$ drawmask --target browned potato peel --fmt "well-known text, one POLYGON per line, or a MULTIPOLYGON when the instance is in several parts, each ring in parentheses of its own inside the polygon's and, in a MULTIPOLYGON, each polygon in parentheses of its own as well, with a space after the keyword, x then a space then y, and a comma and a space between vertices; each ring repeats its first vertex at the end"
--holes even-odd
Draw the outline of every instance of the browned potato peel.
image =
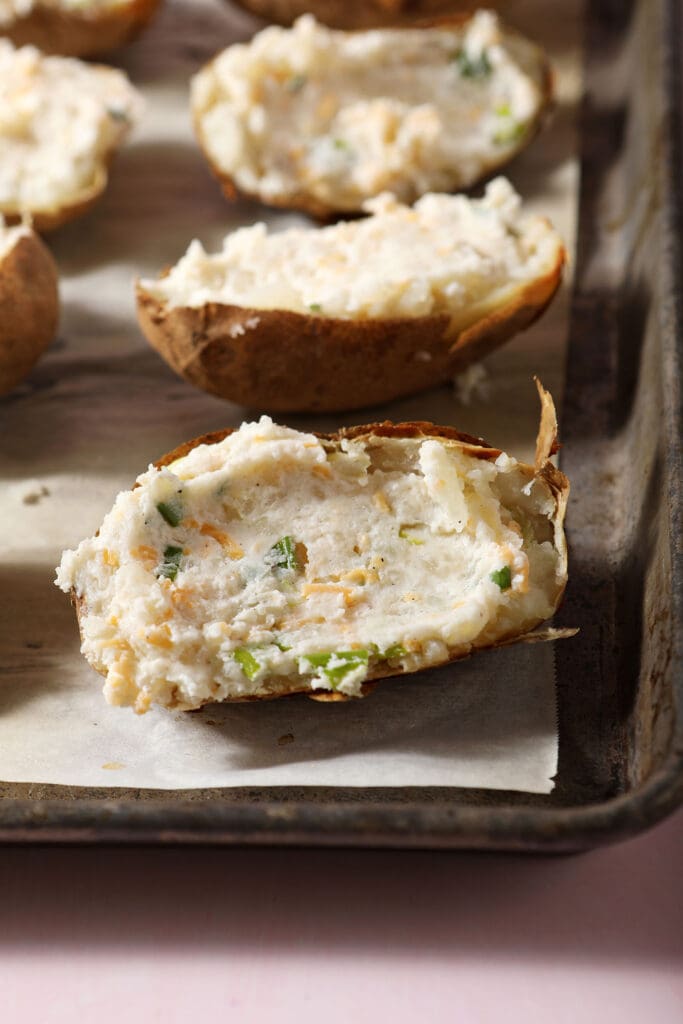
POLYGON ((6 394, 24 379, 54 337, 57 328, 59 303, 57 270, 51 255, 42 241, 33 231, 27 229, 17 235, 17 240, 0 259, 0 394, 6 394))
POLYGON ((91 56, 104 53, 122 46, 146 26, 158 8, 161 0, 128 0, 128 2, 110 10, 88 11, 86 7, 82 11, 61 9, 56 6, 39 4, 27 15, 18 19, 0 31, 11 39, 16 46, 34 45, 46 53, 68 56, 91 56))
POLYGON ((554 266, 543 277, 521 288, 514 300, 460 330, 448 315, 407 318, 357 320, 314 316, 283 310, 267 310, 212 304, 197 308, 170 308, 138 284, 137 295, 139 324, 148 341, 174 370, 197 387, 245 406, 279 412, 339 411, 362 408, 426 390, 445 381, 481 359, 532 324, 548 306, 561 282, 565 251, 560 250, 554 266))

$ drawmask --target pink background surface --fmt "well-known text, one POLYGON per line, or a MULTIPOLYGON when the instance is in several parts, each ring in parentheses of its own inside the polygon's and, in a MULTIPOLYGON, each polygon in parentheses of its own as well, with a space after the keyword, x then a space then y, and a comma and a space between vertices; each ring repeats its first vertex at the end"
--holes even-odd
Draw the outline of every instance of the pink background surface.
POLYGON ((581 1022, 675 1024, 683 1023, 683 812, 646 835, 624 844, 580 856, 549 859, 475 854, 213 849, 0 849, 0 1022, 42 1024, 225 1021, 311 1024, 433 1022, 560 1024, 581 1022))

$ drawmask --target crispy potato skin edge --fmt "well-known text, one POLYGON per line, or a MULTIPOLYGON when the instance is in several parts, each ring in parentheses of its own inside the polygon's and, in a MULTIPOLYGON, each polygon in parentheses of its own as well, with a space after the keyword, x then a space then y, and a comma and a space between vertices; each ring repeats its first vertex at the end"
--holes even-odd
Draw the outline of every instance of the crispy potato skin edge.
POLYGON ((54 337, 57 327, 59 306, 57 269, 50 253, 37 235, 32 232, 21 236, 0 263, 0 395, 6 394, 25 378, 54 337))
MULTIPOLYGON (((558 574, 561 581, 556 594, 555 611, 559 605, 565 589, 567 574, 567 552, 563 526, 570 481, 549 461, 549 456, 557 447, 554 429, 556 422, 552 398, 537 381, 542 410, 535 467, 525 466, 531 476, 542 479, 554 501, 554 513, 551 519, 554 529, 556 548, 560 556, 558 574)), ((420 438, 440 438, 464 450, 469 456, 494 461, 501 453, 499 449, 492 448, 485 442, 450 427, 440 427, 426 421, 395 423, 386 421, 342 429, 334 433, 315 435, 332 448, 343 439, 420 438)), ((453 649, 442 665, 465 659, 474 652, 519 643, 532 643, 569 637, 577 632, 571 629, 534 631, 540 620, 525 633, 505 635, 492 644, 463 646, 453 649)), ((336 703, 354 699, 338 693, 322 691, 313 692, 296 677, 290 680, 288 688, 279 693, 225 700, 220 703, 237 703, 276 699, 304 694, 320 703, 336 703)), ((200 445, 219 443, 237 428, 228 429, 206 434, 180 445, 157 461, 154 466, 161 468, 184 456, 200 445)), ((411 674, 387 667, 376 669, 362 687, 362 696, 367 696, 382 679, 405 677, 411 674)), ((85 600, 72 589, 71 598, 80 624, 87 611, 85 600)), ((196 710, 211 702, 189 705, 175 699, 166 705, 169 709, 196 710)), ((102 675, 107 675, 101 666, 92 665, 102 675)))
POLYGON ((162 0, 130 0, 125 8, 92 15, 49 8, 38 8, 6 28, 2 34, 8 36, 15 46, 34 45, 45 53, 79 57, 97 55, 120 47, 145 27, 154 14, 162 0))
POLYGON ((544 276, 522 287, 510 302, 463 329, 456 329, 449 316, 356 320, 302 314, 284 310, 260 310, 212 303, 200 308, 180 307, 171 309, 137 284, 137 300, 139 325, 150 344, 175 371, 197 387, 250 408, 281 412, 324 412, 359 409, 423 391, 446 381, 530 326, 545 311, 561 281, 566 252, 560 247, 554 264, 544 276))

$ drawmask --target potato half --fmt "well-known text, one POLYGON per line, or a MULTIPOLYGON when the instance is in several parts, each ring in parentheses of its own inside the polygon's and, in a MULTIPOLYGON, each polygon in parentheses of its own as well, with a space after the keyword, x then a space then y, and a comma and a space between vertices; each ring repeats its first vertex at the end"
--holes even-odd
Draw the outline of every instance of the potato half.
POLYGON ((475 650, 560 635, 531 632, 556 610, 567 580, 567 564, 563 520, 569 482, 548 460, 555 443, 555 414, 549 394, 542 392, 543 411, 535 466, 525 465, 476 439, 430 423, 372 424, 321 436, 277 426, 269 417, 184 444, 140 476, 134 489, 120 494, 97 534, 63 555, 56 582, 75 599, 86 660, 106 677, 105 696, 110 703, 146 711, 152 703, 189 710, 213 702, 272 698, 301 692, 326 700, 363 696, 375 679, 415 672, 465 657, 475 650))
POLYGON ((0 34, 8 37, 16 46, 33 45, 45 53, 69 56, 91 56, 107 52, 124 44, 144 27, 158 8, 160 0, 0 0, 0 34))
POLYGON ((27 225, 6 229, 0 215, 0 395, 6 394, 24 379, 54 337, 57 327, 59 307, 57 270, 51 255, 39 237, 27 225))
POLYGON ((32 46, 15 49, 9 41, 0 39, 0 212, 8 222, 17 222, 29 215, 37 231, 48 231, 84 213, 95 203, 106 187, 109 163, 141 111, 142 99, 122 71, 99 65, 89 65, 76 59, 43 55, 32 46))
POLYGON ((183 259, 162 278, 138 282, 138 316, 148 341, 178 373, 199 387, 248 407, 278 411, 338 410, 359 408, 423 390, 447 380, 531 324, 547 306, 560 283, 565 252, 561 239, 545 218, 523 212, 519 198, 505 179, 491 181, 482 199, 427 194, 411 209, 386 195, 370 202, 371 217, 320 228, 293 229, 269 235, 262 224, 228 235, 221 253, 209 255, 194 241, 183 259))
POLYGON ((347 33, 331 30, 305 15, 289 30, 269 26, 247 43, 229 47, 201 71, 192 81, 192 110, 198 138, 211 167, 229 196, 238 191, 272 205, 300 209, 324 220, 338 213, 357 213, 367 199, 389 190, 406 203, 430 191, 448 192, 469 187, 506 163, 530 141, 551 98, 551 74, 542 49, 501 25, 494 13, 484 11, 430 26, 347 33))

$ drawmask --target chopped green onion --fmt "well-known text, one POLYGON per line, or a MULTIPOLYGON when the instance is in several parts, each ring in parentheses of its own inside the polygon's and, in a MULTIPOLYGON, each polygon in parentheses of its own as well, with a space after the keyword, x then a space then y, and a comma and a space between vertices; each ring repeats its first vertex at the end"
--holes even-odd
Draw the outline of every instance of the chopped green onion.
POLYGON ((277 639, 273 641, 273 642, 276 647, 283 653, 291 650, 291 645, 287 645, 280 640, 281 639, 277 639))
POLYGON ((173 497, 165 502, 159 502, 156 506, 158 511, 166 522, 172 527, 177 527, 180 523, 183 517, 183 508, 181 500, 177 497, 173 497))
POLYGON ((404 646, 399 643, 396 643, 385 650, 382 656, 383 660, 391 660, 405 657, 408 653, 404 646))
POLYGON ((492 70, 492 66, 484 49, 477 57, 471 56, 466 50, 461 48, 453 55, 452 59, 457 65, 462 77, 473 79, 482 79, 488 77, 492 70))
POLYGON ((342 150, 347 150, 349 147, 347 141, 341 138, 335 138, 333 141, 333 145, 335 149, 342 150))
POLYGON ((250 651, 244 647, 239 647, 233 653, 233 658, 240 666, 243 672, 249 680, 253 680, 258 673, 261 667, 259 663, 250 651))
POLYGON ((109 107, 107 109, 107 113, 110 118, 115 121, 126 124, 130 123, 130 119, 128 113, 124 110, 119 109, 121 108, 109 107))
POLYGON ((511 567, 506 565, 490 573, 490 579, 502 590, 510 589, 512 582, 511 567))
POLYGON ((312 303, 307 306, 311 312, 318 313, 322 312, 322 308, 321 304, 317 303, 312 303))
POLYGON ((495 114, 500 117, 511 117, 512 113, 511 108, 509 103, 505 102, 506 103, 499 104, 495 109, 495 114))
POLYGON ((369 652, 365 649, 357 649, 359 650, 311 654, 304 656, 304 660, 310 663, 312 667, 322 669, 322 673, 334 690, 347 675, 360 667, 367 667, 369 660, 369 652))
POLYGON ((305 75, 298 74, 292 76, 285 82, 285 87, 289 93, 297 93, 306 85, 307 79, 305 75))
POLYGON ((183 554, 183 548, 174 546, 167 546, 164 551, 163 556, 163 561, 159 567, 157 575, 167 578, 174 582, 179 570, 181 558, 183 554))
POLYGON ((503 126, 494 133, 493 138, 494 143, 500 145, 504 145, 518 141, 526 133, 527 126, 525 122, 518 122, 512 121, 508 124, 503 126))
POLYGON ((301 568, 299 561, 296 554, 296 543, 291 536, 285 536, 276 542, 271 548, 266 556, 266 560, 273 568, 297 571, 301 568))

